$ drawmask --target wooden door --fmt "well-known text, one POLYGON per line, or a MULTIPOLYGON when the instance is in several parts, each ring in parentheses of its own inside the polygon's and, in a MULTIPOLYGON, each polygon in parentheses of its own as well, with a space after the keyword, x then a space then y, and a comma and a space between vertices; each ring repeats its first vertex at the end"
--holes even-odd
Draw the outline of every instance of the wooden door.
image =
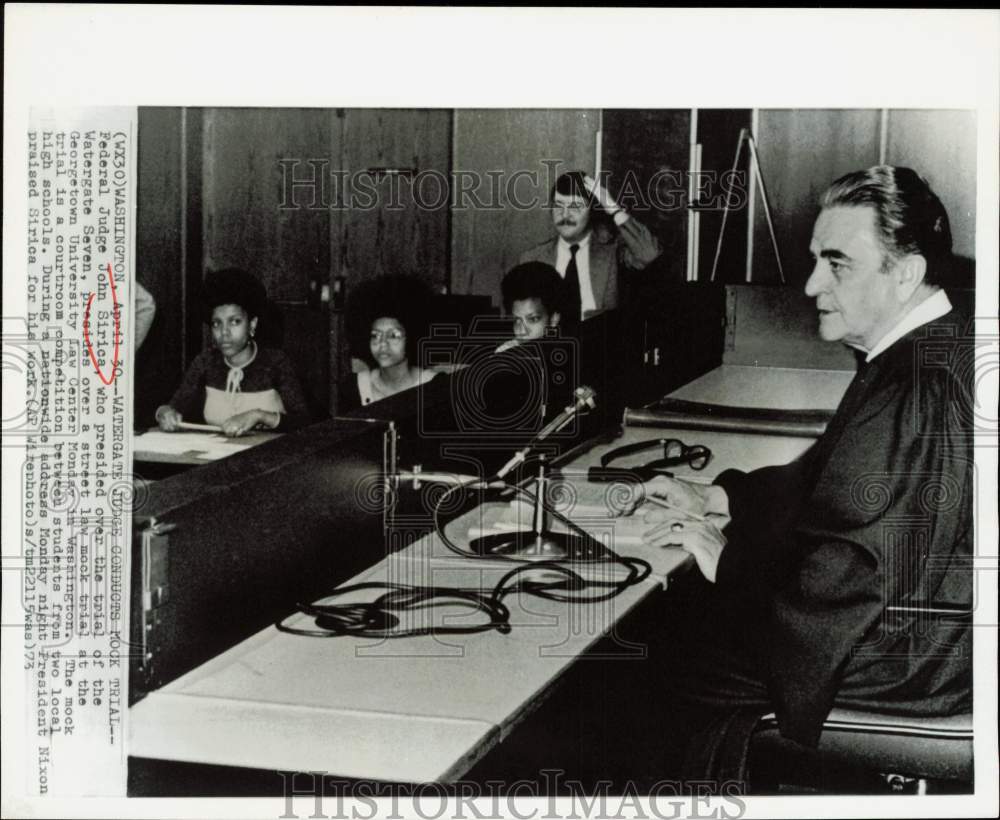
POLYGON ((350 191, 340 228, 338 271, 348 286, 382 275, 408 275, 420 277, 437 293, 449 290, 448 261, 448 188, 451 112, 444 109, 346 109, 343 124, 343 152, 341 166, 350 178, 350 191))
POLYGON ((687 109, 606 109, 603 113, 602 171, 606 173, 609 190, 634 217, 639 219, 656 234, 665 250, 657 265, 656 280, 648 283, 653 289, 684 281, 686 267, 687 221, 686 172, 689 168, 691 111, 687 109), (672 180, 680 179, 680 189, 672 192, 663 188, 675 188, 672 180))
POLYGON ((330 168, 340 148, 335 144, 334 111, 327 109, 264 109, 214 108, 205 110, 202 154, 203 266, 206 271, 240 266, 259 278, 276 310, 267 338, 291 354, 314 414, 325 415, 329 404, 328 307, 316 297, 328 283, 331 263, 330 223, 338 214, 300 188, 288 195, 289 173, 296 180, 311 178, 315 168, 330 168))
POLYGON ((330 319, 330 405, 338 407, 338 386, 351 374, 351 354, 343 306, 360 283, 385 275, 415 276, 425 282, 435 294, 450 291, 449 232, 449 192, 451 111, 443 109, 343 109, 338 112, 340 154, 336 166, 340 171, 336 209, 340 219, 331 222, 332 273, 338 294, 330 319))

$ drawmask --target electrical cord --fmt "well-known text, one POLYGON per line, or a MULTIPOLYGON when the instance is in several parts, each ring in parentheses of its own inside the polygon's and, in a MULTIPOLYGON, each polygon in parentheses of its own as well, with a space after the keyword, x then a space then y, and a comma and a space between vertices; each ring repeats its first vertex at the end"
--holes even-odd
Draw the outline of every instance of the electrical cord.
POLYGON ((372 602, 337 604, 298 604, 299 611, 315 618, 317 629, 305 629, 289 626, 284 618, 275 625, 281 632, 314 637, 335 637, 347 635, 372 638, 406 637, 431 634, 468 634, 496 629, 502 633, 510 632, 509 611, 495 591, 488 596, 477 590, 442 587, 422 587, 400 584, 376 582, 366 582, 336 589, 329 597, 345 595, 361 590, 380 589, 388 590, 372 602), (433 626, 397 629, 400 620, 399 613, 427 608, 446 606, 477 610, 488 616, 488 622, 464 626, 433 626))
POLYGON ((423 587, 381 582, 366 582, 336 589, 330 597, 345 595, 361 590, 382 589, 386 591, 373 602, 351 603, 298 604, 299 612, 314 617, 316 628, 291 627, 284 618, 275 625, 280 632, 309 637, 335 637, 394 638, 424 635, 470 634, 495 630, 503 634, 511 632, 510 611, 502 600, 511 594, 524 593, 549 600, 571 603, 593 603, 612 598, 628 587, 645 579, 651 572, 650 564, 640 559, 624 558, 616 561, 628 568, 628 576, 618 581, 590 581, 564 564, 552 561, 526 563, 507 572, 489 594, 477 589, 441 587, 423 587), (402 613, 424 609, 456 607, 480 612, 487 616, 485 621, 467 625, 399 627, 402 613), (511 584, 519 575, 539 570, 564 575, 560 580, 523 579, 511 584), (581 597, 578 593, 591 588, 604 589, 598 594, 581 597))
MULTIPOLYGON (((449 487, 440 497, 435 505, 432 515, 435 532, 449 550, 462 557, 495 561, 500 560, 522 563, 523 559, 513 556, 493 554, 481 554, 462 548, 449 538, 440 519, 440 512, 451 495, 459 490, 467 490, 476 485, 485 487, 496 482, 496 476, 482 481, 476 480, 449 487)), ((567 517, 555 510, 548 509, 548 513, 560 521, 574 533, 586 539, 592 539, 592 536, 567 517)), ((602 546, 602 551, 611 557, 598 557, 592 558, 576 557, 572 559, 563 559, 578 563, 588 563, 615 562, 619 557, 611 550, 602 546)), ((537 502, 537 496, 519 484, 507 484, 506 490, 500 492, 512 491, 516 495, 532 503, 537 502)), ((531 481, 533 477, 523 479, 522 484, 531 481)))
MULTIPOLYGON (((626 568, 626 576, 618 580, 587 579, 562 561, 555 560, 527 562, 514 556, 484 555, 463 549, 448 538, 440 519, 441 511, 452 492, 490 485, 494 479, 477 480, 451 486, 437 501, 433 514, 435 531, 449 550, 465 558, 484 558, 514 562, 519 565, 505 573, 489 594, 480 589, 415 586, 384 582, 366 582, 336 589, 329 597, 337 597, 364 590, 380 589, 385 591, 372 602, 350 603, 298 604, 299 612, 315 618, 315 628, 291 627, 284 618, 275 625, 281 632, 310 637, 333 637, 348 636, 383 639, 434 634, 471 634, 495 630, 505 635, 511 631, 509 610, 502 600, 509 595, 522 592, 543 599, 567 603, 595 603, 613 598, 627 588, 644 580, 652 573, 651 565, 642 559, 620 556, 608 549, 597 559, 577 559, 577 563, 617 565, 626 568), (486 620, 467 625, 400 627, 402 613, 432 608, 459 608, 482 613, 486 620), (518 577, 540 570, 563 576, 555 581, 518 577)), ((549 510, 552 515, 585 539, 592 537, 559 511, 549 510)), ((538 497, 523 487, 507 484, 507 490, 534 503, 538 497)))

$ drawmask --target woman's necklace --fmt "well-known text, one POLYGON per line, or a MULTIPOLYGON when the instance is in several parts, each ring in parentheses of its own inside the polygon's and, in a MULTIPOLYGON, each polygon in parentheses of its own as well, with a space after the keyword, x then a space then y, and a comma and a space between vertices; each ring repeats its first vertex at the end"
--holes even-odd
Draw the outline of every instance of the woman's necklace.
POLYGON ((252 346, 252 353, 249 359, 241 365, 237 365, 232 362, 229 357, 224 356, 224 360, 229 369, 227 376, 226 391, 228 393, 241 392, 241 385, 244 374, 244 369, 248 366, 255 360, 258 350, 256 343, 251 339, 248 345, 252 346))

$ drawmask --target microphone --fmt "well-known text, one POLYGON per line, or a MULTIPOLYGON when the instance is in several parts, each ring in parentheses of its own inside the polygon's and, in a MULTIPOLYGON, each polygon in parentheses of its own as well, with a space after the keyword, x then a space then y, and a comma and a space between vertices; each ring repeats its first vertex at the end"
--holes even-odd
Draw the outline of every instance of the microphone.
POLYGON ((592 409, 596 406, 595 397, 596 393, 591 387, 582 385, 574 391, 574 403, 568 406, 536 435, 530 443, 515 454, 497 473, 496 477, 501 479, 524 461, 533 448, 549 436, 564 428, 579 412, 585 409, 592 409))
POLYGON ((464 486, 477 489, 505 489, 507 485, 501 481, 491 481, 474 475, 451 473, 440 471, 423 471, 420 465, 414 465, 413 471, 403 470, 396 472, 395 477, 398 482, 412 481, 414 490, 420 489, 421 482, 445 484, 455 486, 464 486))

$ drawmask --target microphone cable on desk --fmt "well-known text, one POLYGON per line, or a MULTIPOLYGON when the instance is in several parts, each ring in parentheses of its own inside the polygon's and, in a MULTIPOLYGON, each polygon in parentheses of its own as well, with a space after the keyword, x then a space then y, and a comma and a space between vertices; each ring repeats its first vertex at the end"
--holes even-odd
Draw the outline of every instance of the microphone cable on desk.
MULTIPOLYGON (((504 576, 498 587, 502 586, 506 580, 521 571, 542 566, 556 567, 573 575, 582 585, 578 589, 607 586, 612 590, 604 595, 594 597, 568 596, 557 597, 544 594, 535 588, 525 590, 537 595, 566 602, 596 602, 613 597, 629 586, 645 580, 652 572, 651 564, 642 559, 619 555, 601 544, 604 555, 594 558, 554 559, 542 562, 534 561, 527 562, 519 557, 493 554, 485 555, 461 548, 448 537, 440 519, 440 513, 449 494, 460 489, 468 489, 475 483, 486 486, 492 483, 491 479, 484 482, 472 482, 451 487, 438 499, 433 512, 433 520, 435 533, 449 550, 462 557, 467 558, 516 562, 523 568, 513 571, 504 576), (603 582, 587 580, 567 567, 567 563, 581 563, 589 565, 610 564, 626 567, 629 576, 619 582, 603 582)), ((546 509, 549 514, 560 521, 573 532, 587 539, 597 540, 566 516, 556 510, 546 509)), ((537 495, 520 485, 507 484, 507 488, 520 497, 534 503, 538 501, 537 495)), ((532 479, 524 479, 523 483, 532 479)))
POLYGON ((609 599, 646 578, 651 572, 650 564, 638 559, 620 558, 616 562, 628 567, 628 575, 619 581, 596 581, 586 579, 563 563, 551 561, 524 563, 506 573, 488 594, 481 590, 446 587, 423 587, 383 582, 366 582, 336 589, 329 597, 340 596, 363 590, 382 589, 387 590, 372 602, 348 603, 298 604, 299 612, 314 618, 316 628, 291 627, 284 618, 275 625, 280 632, 309 637, 333 637, 350 636, 376 639, 410 637, 425 635, 471 634, 495 630, 507 635, 511 630, 509 609, 502 600, 512 593, 524 593, 549 600, 571 603, 593 603, 609 599), (434 626, 398 629, 402 614, 411 610, 454 607, 482 612, 488 617, 485 622, 470 625, 434 626), (520 575, 540 570, 565 576, 559 580, 523 579, 513 584, 509 583, 520 575), (579 596, 578 592, 595 588, 605 590, 597 595, 579 596))
POLYGON ((329 597, 344 595, 361 590, 382 589, 387 590, 373 602, 335 604, 298 604, 299 611, 315 618, 316 629, 305 629, 288 626, 284 619, 276 624, 278 630, 286 633, 314 637, 337 637, 347 635, 374 638, 407 637, 432 634, 469 634, 496 629, 502 633, 510 632, 509 611, 496 594, 484 595, 481 591, 442 587, 421 587, 385 582, 366 582, 336 589, 329 597), (466 626, 421 627, 414 629, 397 629, 400 619, 397 613, 444 606, 478 610, 488 615, 488 622, 466 626))
MULTIPOLYGON (((314 618, 316 628, 290 627, 283 618, 275 627, 284 633, 313 637, 353 636, 377 639, 450 634, 471 634, 495 630, 503 634, 511 632, 510 611, 502 600, 510 594, 521 593, 564 603, 595 603, 611 599, 629 587, 646 579, 651 574, 652 566, 642 559, 620 556, 605 547, 602 558, 529 561, 514 556, 484 555, 462 549, 448 538, 440 521, 440 512, 448 496, 455 491, 487 486, 495 482, 476 480, 451 487, 439 498, 434 510, 435 531, 449 550, 463 557, 516 562, 518 566, 505 573, 491 591, 450 587, 427 587, 385 582, 365 582, 337 589, 327 598, 345 595, 363 590, 383 589, 383 594, 371 602, 350 603, 298 604, 298 611, 314 618), (482 612, 487 619, 479 624, 399 628, 401 614, 412 610, 453 607, 482 612), (575 561, 590 566, 605 564, 625 567, 626 576, 618 580, 587 579, 569 565, 575 561), (518 577, 540 571, 563 576, 555 580, 544 580, 518 577)), ((551 514, 584 538, 593 538, 560 512, 549 510, 551 514)), ((514 493, 535 503, 538 497, 521 486, 507 485, 514 493)))

